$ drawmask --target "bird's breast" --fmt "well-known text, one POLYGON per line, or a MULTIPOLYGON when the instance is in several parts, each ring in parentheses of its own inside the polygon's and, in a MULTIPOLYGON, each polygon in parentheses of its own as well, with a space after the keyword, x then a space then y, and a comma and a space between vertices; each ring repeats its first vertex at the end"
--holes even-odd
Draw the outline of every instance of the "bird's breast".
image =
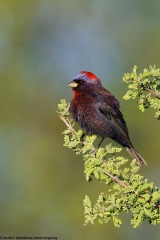
POLYGON ((77 121, 81 128, 90 135, 95 134, 102 137, 112 137, 113 133, 113 131, 105 116, 99 111, 98 104, 94 102, 91 103, 89 98, 88 102, 86 98, 86 101, 77 101, 79 102, 72 101, 70 107, 70 111, 74 120, 77 121))

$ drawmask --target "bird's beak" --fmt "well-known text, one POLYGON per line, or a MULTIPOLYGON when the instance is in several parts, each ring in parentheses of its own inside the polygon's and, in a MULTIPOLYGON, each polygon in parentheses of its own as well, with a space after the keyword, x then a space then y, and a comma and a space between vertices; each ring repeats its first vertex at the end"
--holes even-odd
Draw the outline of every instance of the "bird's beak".
POLYGON ((68 87, 75 88, 78 86, 78 82, 77 84, 74 80, 68 84, 68 87))

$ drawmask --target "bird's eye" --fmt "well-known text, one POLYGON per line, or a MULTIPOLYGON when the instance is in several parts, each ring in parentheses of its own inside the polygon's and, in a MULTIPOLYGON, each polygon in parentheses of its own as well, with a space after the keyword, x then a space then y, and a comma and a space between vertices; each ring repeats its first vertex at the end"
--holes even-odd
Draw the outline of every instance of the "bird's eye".
POLYGON ((84 80, 82 80, 81 83, 83 85, 87 82, 84 80))

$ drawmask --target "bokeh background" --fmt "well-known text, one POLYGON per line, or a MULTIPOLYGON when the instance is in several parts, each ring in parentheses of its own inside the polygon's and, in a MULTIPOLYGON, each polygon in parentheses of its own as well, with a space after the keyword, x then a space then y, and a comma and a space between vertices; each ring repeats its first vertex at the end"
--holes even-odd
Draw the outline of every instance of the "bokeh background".
POLYGON ((153 117, 155 111, 149 110, 144 113, 139 112, 136 101, 124 101, 122 98, 128 88, 122 81, 123 73, 131 72, 134 65, 138 66, 139 71, 150 65, 160 66, 160 0, 151 1, 139 0, 130 1, 124 0, 115 1, 109 0, 66 0, 24 0, 0 0, 0 236, 56 236, 60 239, 68 240, 73 239, 112 239, 116 240, 127 239, 150 239, 159 240, 160 232, 160 226, 152 226, 144 222, 141 227, 135 230, 130 224, 131 214, 122 215, 123 221, 122 228, 116 229, 111 222, 109 225, 88 225, 83 230, 82 226, 84 219, 82 202, 86 193, 90 196, 94 204, 99 193, 106 190, 106 186, 94 180, 89 183, 85 180, 82 156, 77 156, 68 149, 63 146, 63 138, 61 134, 65 127, 58 117, 56 111, 61 98, 71 101, 72 93, 67 85, 79 71, 86 70, 94 72, 102 81, 103 85, 111 91, 121 101, 121 108, 129 127, 132 141, 141 154, 148 163, 148 167, 142 167, 141 172, 149 181, 153 181, 159 186, 159 172, 160 138, 158 121, 153 117))

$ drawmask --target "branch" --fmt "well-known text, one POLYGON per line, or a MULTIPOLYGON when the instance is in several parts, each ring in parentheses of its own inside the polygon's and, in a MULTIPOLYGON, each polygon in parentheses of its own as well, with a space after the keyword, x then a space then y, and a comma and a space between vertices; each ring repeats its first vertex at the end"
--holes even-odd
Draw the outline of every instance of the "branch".
POLYGON ((160 99, 160 93, 155 91, 152 89, 145 86, 143 87, 144 89, 145 90, 149 92, 155 96, 160 99))
POLYGON ((66 125, 71 131, 74 135, 76 135, 76 131, 75 130, 69 122, 67 122, 67 118, 66 120, 65 116, 59 115, 60 118, 66 125))
POLYGON ((129 184, 126 184, 117 177, 116 175, 114 176, 107 172, 102 169, 101 171, 111 178, 112 180, 116 182, 121 186, 125 188, 129 186, 129 184))
POLYGON ((149 69, 144 69, 142 73, 138 74, 137 71, 137 67, 135 66, 134 65, 133 72, 124 74, 123 81, 128 84, 129 91, 128 89, 127 93, 122 97, 126 100, 139 98, 138 99, 138 101, 137 101, 139 109, 143 112, 147 109, 152 107, 155 111, 155 116, 159 121, 160 119, 160 91, 159 93, 160 86, 160 68, 156 68, 155 66, 150 66, 149 69), (148 92, 151 94, 146 94, 146 92, 148 92))

